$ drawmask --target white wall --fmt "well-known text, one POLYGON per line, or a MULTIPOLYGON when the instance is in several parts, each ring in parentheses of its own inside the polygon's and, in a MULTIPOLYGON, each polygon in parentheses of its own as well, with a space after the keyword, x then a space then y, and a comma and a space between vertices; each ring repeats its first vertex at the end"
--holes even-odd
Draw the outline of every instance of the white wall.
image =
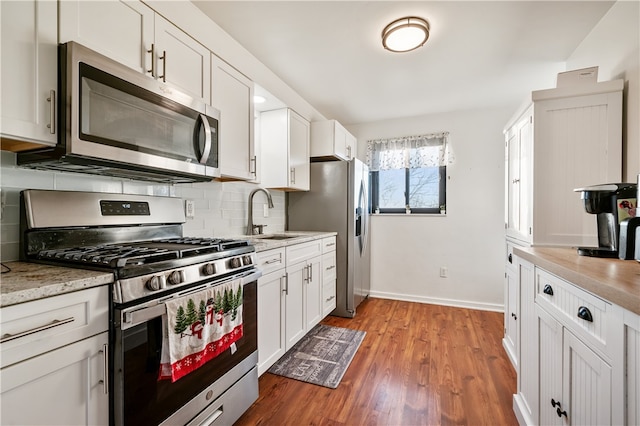
POLYGON ((503 309, 504 261, 504 147, 503 128, 515 109, 510 107, 496 110, 463 111, 350 126, 349 130, 358 138, 359 157, 364 159, 367 140, 390 137, 412 135, 448 130, 455 161, 447 169, 447 215, 373 215, 371 222, 372 249, 371 296, 469 307, 499 311, 503 309), (440 267, 448 268, 448 278, 439 278, 440 267))
MULTIPOLYGON (((165 185, 150 184, 142 182, 72 173, 58 173, 25 169, 16 167, 16 154, 2 150, 0 154, 2 196, 4 200, 0 225, 0 261, 10 261, 19 259, 19 192, 24 189, 67 190, 169 196, 192 200, 195 202, 195 218, 186 220, 184 227, 184 236, 211 237, 239 236, 245 234, 248 212, 248 194, 259 185, 240 182, 214 182, 187 184, 165 185)), ((275 208, 269 210, 269 218, 263 218, 263 207, 266 203, 266 196, 260 193, 255 195, 253 216, 255 224, 267 224, 266 232, 280 232, 284 230, 285 222, 285 194, 281 191, 271 191, 275 208)))
POLYGON ((638 173, 640 173, 640 1, 618 1, 607 13, 567 60, 567 69, 577 69, 594 66, 599 66, 598 81, 604 81, 623 78, 625 82, 624 96, 623 143, 623 178, 625 182, 636 182, 638 173))

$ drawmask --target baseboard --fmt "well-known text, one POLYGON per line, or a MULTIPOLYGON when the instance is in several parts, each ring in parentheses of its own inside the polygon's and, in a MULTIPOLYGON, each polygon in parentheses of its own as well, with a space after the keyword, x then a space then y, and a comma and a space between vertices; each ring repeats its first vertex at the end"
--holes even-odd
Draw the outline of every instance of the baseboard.
POLYGON ((371 297, 386 299, 423 303, 456 307, 497 312, 504 312, 504 304, 492 304, 477 302, 453 299, 435 298, 422 296, 401 294, 387 292, 371 291, 370 294, 371 297))
POLYGON ((527 405, 519 394, 513 394, 513 410, 516 417, 518 421, 519 425, 523 426, 526 425, 536 425, 526 409, 527 405))
POLYGON ((502 344, 505 351, 515 370, 517 371, 517 359, 515 355, 511 350, 509 345, 506 342, 504 338, 502 340, 502 344))

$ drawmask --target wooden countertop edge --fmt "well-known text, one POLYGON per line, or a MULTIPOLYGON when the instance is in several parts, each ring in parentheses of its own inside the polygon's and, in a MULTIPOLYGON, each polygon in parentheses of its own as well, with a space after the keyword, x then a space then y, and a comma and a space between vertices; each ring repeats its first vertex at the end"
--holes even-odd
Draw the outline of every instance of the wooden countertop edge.
POLYGON ((616 259, 592 258, 580 256, 571 248, 543 247, 514 247, 514 254, 571 283, 609 302, 620 306, 640 316, 640 266, 637 262, 630 260, 625 261, 616 259), (624 278, 619 278, 622 273, 624 278))

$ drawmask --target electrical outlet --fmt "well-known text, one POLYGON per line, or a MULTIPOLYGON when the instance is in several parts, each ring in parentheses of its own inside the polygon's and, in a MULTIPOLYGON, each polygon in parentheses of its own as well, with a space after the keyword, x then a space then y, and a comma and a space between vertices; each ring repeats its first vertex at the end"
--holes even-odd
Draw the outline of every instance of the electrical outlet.
POLYGON ((448 277, 448 268, 443 266, 444 267, 440 267, 440 277, 444 278, 448 277))
POLYGON ((186 200, 185 203, 185 213, 186 217, 191 219, 195 218, 195 204, 193 200, 186 200))
POLYGON ((263 204, 263 217, 265 218, 269 217, 269 209, 268 204, 263 204))

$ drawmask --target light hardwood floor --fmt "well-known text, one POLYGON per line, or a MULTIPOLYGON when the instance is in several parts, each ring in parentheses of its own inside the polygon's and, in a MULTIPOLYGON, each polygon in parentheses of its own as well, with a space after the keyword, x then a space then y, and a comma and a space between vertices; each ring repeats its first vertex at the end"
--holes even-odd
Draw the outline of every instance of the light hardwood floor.
POLYGON ((512 396, 516 388, 516 374, 501 345, 503 330, 503 314, 499 313, 416 303, 370 298, 358 307, 356 318, 348 319, 329 316, 323 320, 324 324, 362 330, 367 333, 360 347, 337 389, 330 389, 266 373, 259 379, 260 397, 235 425, 408 425, 517 425, 512 409, 512 396))

